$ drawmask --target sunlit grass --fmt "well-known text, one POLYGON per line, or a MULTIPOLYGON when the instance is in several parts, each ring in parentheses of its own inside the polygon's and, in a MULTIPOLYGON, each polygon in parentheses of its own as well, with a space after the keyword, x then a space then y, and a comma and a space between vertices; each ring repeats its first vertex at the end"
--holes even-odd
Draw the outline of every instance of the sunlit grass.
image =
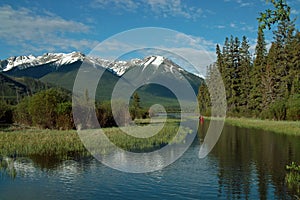
POLYGON ((281 134, 294 135, 299 135, 300 137, 300 121, 282 121, 262 120, 258 119, 240 118, 226 118, 225 122, 231 125, 236 126, 248 128, 254 128, 281 134))
MULTIPOLYGON (((15 129, 7 128, 0 131, 0 155, 9 156, 18 156, 41 155, 50 155, 63 156, 75 154, 85 155, 89 155, 89 153, 85 148, 76 130, 63 131, 55 130, 46 130, 30 128, 15 129)), ((191 130, 187 128, 183 128, 179 129, 179 134, 175 141, 173 139, 177 133, 179 126, 178 122, 174 120, 169 120, 163 127, 160 132, 149 138, 140 138, 131 136, 124 133, 118 128, 106 128, 102 129, 111 142, 123 149, 135 152, 142 152, 151 151, 173 142, 174 143, 184 142, 184 139, 187 134, 191 133, 191 130)), ((151 132, 151 125, 150 127, 149 126, 151 132)), ((153 125, 153 127, 157 125, 153 125)))
POLYGON ((50 130, 28 129, 23 130, 0 132, 0 154, 12 156, 13 155, 19 156, 34 155, 59 155, 75 153, 82 153, 86 152, 86 151, 79 138, 76 131, 64 131, 50 130))

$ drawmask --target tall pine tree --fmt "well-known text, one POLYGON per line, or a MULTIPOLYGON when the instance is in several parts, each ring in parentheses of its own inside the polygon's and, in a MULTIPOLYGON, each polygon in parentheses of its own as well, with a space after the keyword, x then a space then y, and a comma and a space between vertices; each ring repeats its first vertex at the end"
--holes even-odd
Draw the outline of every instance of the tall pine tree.
POLYGON ((251 71, 251 82, 250 87, 251 87, 250 91, 249 104, 249 110, 251 110, 256 117, 261 113, 262 109, 262 94, 263 92, 262 77, 264 73, 264 69, 266 65, 266 60, 267 52, 265 39, 263 30, 260 27, 258 30, 257 42, 255 50, 255 56, 253 68, 251 71))

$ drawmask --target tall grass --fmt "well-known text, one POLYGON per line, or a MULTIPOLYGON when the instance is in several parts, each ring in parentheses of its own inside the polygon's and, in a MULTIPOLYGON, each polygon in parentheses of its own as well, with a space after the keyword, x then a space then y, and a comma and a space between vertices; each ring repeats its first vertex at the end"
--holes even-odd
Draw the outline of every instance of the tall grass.
MULTIPOLYGON (((0 131, 0 155, 7 156, 19 156, 42 155, 53 155, 62 157, 74 154, 89 155, 76 131, 74 130, 66 131, 34 129, 29 129, 12 130, 8 129, 0 131)), ((159 148, 171 142, 177 132, 179 127, 178 123, 167 122, 160 132, 153 136, 148 138, 139 138, 128 135, 122 132, 122 130, 118 128, 106 128, 102 129, 110 140, 113 143, 123 149, 135 152, 148 151, 159 148)), ((175 143, 183 142, 186 135, 192 131, 187 128, 181 128, 179 131, 178 137, 176 137, 175 143)), ((93 131, 91 130, 91 135, 93 131)))
POLYGON ((254 128, 281 134, 292 135, 299 135, 300 137, 300 121, 280 121, 262 120, 258 119, 242 118, 226 118, 225 122, 231 125, 236 126, 248 128, 254 128))
POLYGON ((66 131, 48 130, 30 129, 25 130, 20 130, 9 132, 11 131, 6 132, 0 131, 0 155, 13 156, 43 155, 65 155, 75 153, 86 153, 86 150, 80 140, 80 139, 75 131, 66 131))

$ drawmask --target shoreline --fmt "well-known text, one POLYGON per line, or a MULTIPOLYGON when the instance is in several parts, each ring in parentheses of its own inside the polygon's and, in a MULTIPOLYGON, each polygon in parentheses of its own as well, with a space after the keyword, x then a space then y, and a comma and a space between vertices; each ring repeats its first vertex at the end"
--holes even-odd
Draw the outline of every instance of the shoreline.
POLYGON ((300 136, 300 121, 280 121, 264 120, 252 118, 241 118, 229 117, 225 119, 225 123, 235 126, 246 128, 251 128, 256 129, 273 132, 273 133, 280 134, 295 136, 300 136))

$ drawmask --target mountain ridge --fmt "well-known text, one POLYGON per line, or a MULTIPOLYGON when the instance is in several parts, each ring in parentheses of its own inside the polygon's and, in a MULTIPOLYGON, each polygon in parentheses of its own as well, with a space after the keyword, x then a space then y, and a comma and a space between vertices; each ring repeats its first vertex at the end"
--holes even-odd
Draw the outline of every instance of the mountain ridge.
MULTIPOLYGON (((88 56, 80 52, 72 52, 70 53, 46 53, 42 55, 38 56, 31 55, 13 56, 3 60, 0 60, 0 72, 8 73, 12 74, 12 71, 24 70, 29 68, 36 67, 44 65, 50 65, 51 70, 47 69, 49 72, 58 70, 61 66, 72 64, 76 62, 90 62, 91 64, 103 67, 118 75, 118 76, 122 76, 127 70, 134 66, 140 66, 144 67, 147 65, 152 64, 155 66, 159 66, 162 62, 167 61, 172 62, 174 66, 178 67, 184 71, 186 71, 172 61, 164 57, 154 55, 146 57, 142 59, 138 58, 134 58, 130 60, 120 60, 112 61, 98 57, 88 56)), ((195 75, 200 77, 198 74, 193 74, 195 75)))

